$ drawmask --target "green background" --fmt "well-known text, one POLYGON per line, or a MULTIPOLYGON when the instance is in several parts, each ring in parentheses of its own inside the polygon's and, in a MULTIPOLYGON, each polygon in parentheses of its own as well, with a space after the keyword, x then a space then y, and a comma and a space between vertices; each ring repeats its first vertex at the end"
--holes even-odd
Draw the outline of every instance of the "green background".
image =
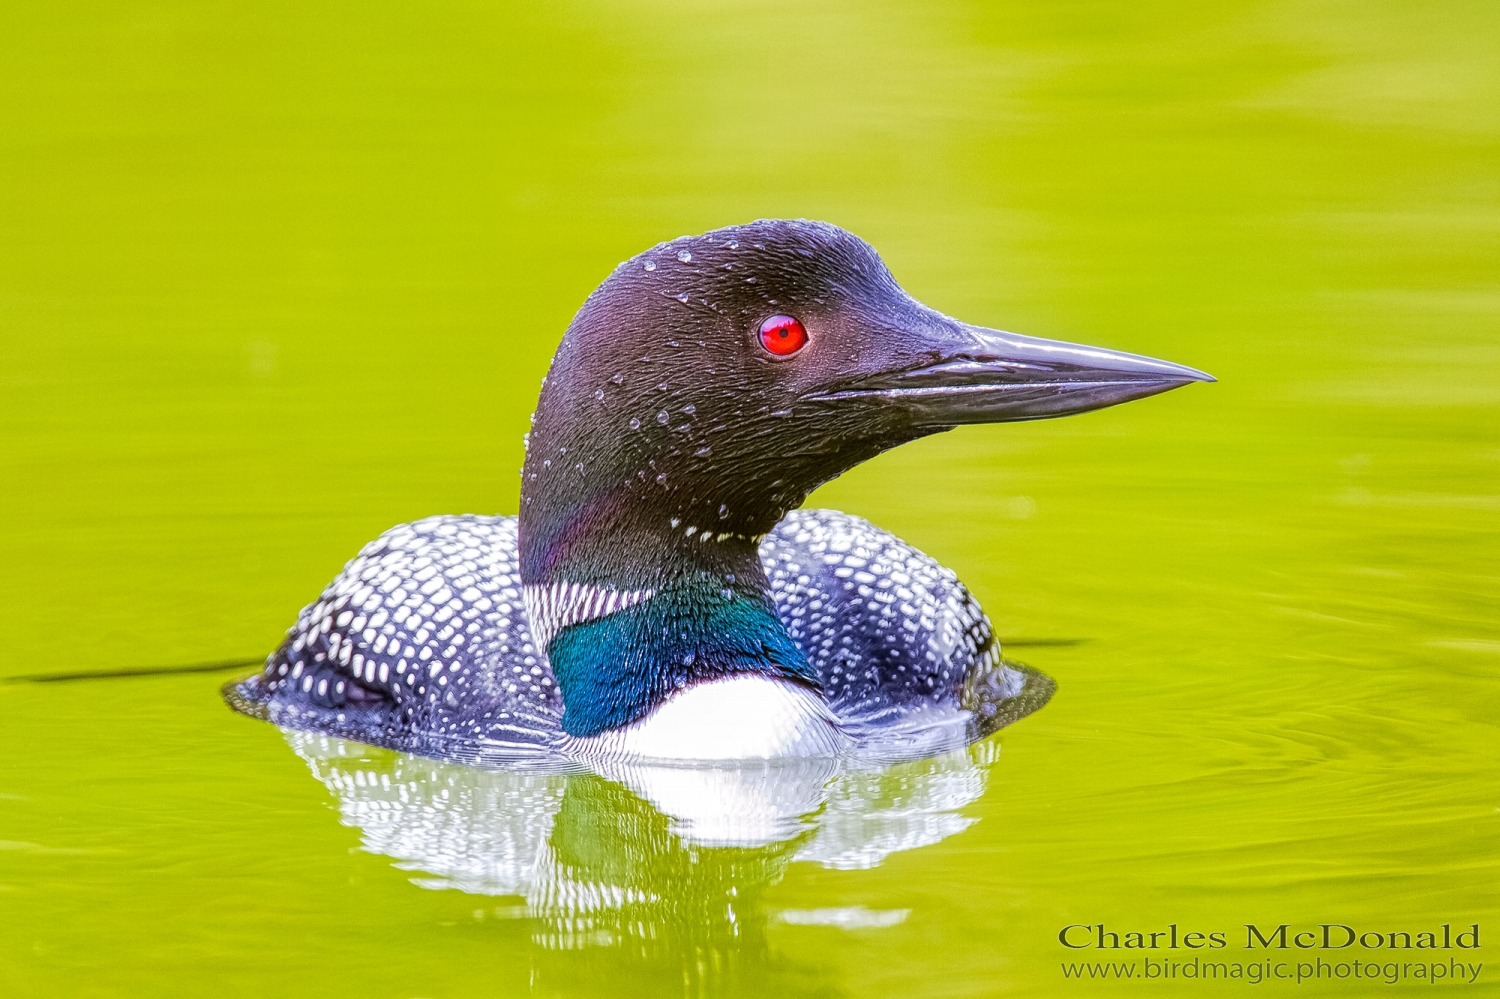
MULTIPOLYGON (((845 475, 810 501, 868 516, 960 572, 1005 637, 1085 640, 1015 652, 1060 682, 1053 704, 1007 731, 968 831, 865 872, 792 864, 764 893, 768 908, 910 908, 900 925, 858 930, 780 924, 719 988, 823 996, 1143 995, 1143 986, 1062 983, 1057 929, 1081 921, 1130 930, 1335 921, 1384 930, 1499 921, 1500 792, 1500 16, 1494 3, 656 3, 82 4, 7 0, 0 26, 0 675, 102 670, 260 656, 358 546, 392 523, 438 512, 515 512, 526 417, 571 311, 616 262, 672 236, 771 215, 826 218, 871 240, 909 292, 971 322, 1152 354, 1212 371, 1221 382, 1062 422, 964 429, 899 449, 845 475)), ((474 897, 418 888, 339 823, 329 795, 273 728, 231 714, 217 697, 223 674, 0 686, 0 994, 447 996, 645 993, 652 969, 539 953, 521 920, 476 920, 474 897)), ((1388 993, 1392 987, 1346 982, 1323 991, 1388 993)))

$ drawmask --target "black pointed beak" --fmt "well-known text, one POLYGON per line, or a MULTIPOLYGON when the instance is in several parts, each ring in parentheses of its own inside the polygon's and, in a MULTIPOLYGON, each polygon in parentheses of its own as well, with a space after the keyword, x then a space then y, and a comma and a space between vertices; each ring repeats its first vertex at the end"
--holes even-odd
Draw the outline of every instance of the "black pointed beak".
POLYGON ((900 407, 917 426, 945 426, 1044 419, 1090 411, 1164 392, 1194 382, 1214 382, 1213 376, 1184 365, 1108 349, 1027 336, 955 323, 957 336, 939 359, 915 367, 858 377, 819 393, 819 398, 829 400, 860 398, 868 403, 900 407))

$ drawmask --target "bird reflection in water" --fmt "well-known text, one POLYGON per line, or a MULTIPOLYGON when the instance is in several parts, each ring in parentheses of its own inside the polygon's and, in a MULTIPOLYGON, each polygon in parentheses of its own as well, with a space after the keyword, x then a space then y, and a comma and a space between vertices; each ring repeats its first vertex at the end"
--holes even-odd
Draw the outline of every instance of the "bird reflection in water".
MULTIPOLYGON (((873 869, 893 854, 938 843, 976 822, 962 810, 982 796, 997 747, 988 740, 909 762, 809 758, 715 766, 600 765, 598 772, 473 767, 400 754, 328 736, 285 729, 283 735, 337 800, 343 823, 360 830, 364 850, 391 857, 420 887, 512 898, 485 911, 530 921, 534 982, 542 992, 608 983, 622 975, 658 994, 759 993, 779 982, 790 989, 799 970, 774 956, 767 940, 771 923, 877 927, 899 924, 906 912, 840 908, 774 911, 764 897, 795 861, 838 870, 873 869)), ((1051 693, 1047 688, 1005 714, 1028 713, 1051 693)))

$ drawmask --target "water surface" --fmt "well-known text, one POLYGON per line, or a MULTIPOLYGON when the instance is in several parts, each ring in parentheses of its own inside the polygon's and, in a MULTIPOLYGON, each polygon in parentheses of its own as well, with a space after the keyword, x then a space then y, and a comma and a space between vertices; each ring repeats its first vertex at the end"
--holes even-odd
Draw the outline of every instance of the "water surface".
MULTIPOLYGON (((1135 4, 623 3, 206 6, 168 2, 61 6, 18 0, 0 10, 0 461, 0 675, 107 671, 261 656, 358 546, 392 524, 439 512, 515 512, 522 437, 542 372, 574 308, 616 262, 662 239, 761 216, 824 217, 871 239, 913 295, 973 323, 1159 355, 1213 372, 1221 382, 1055 423, 963 429, 897 450, 840 478, 810 501, 867 516, 958 570, 1006 638, 1046 641, 1007 652, 1058 679, 1052 703, 966 755, 818 788, 819 809, 787 836, 736 846, 699 843, 627 783, 585 775, 534 790, 555 811, 524 885, 444 867, 428 826, 382 838, 364 816, 388 777, 414 800, 509 801, 490 779, 348 745, 295 749, 275 728, 229 713, 217 691, 230 672, 0 685, 0 994, 438 996, 721 994, 809 996, 1143 994, 1140 984, 1063 984, 1058 929, 1074 922, 1145 931, 1338 922, 1384 930, 1496 921, 1500 680, 1500 29, 1492 3, 1135 4)), ((1356 995, 1376 986, 1349 980, 1320 988, 1356 995)))

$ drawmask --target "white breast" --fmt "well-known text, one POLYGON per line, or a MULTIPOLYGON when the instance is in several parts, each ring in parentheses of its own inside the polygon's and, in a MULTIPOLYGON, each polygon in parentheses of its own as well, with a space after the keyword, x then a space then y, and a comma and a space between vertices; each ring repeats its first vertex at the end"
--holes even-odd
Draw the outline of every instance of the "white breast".
POLYGON ((689 761, 759 759, 837 755, 850 741, 818 693, 796 683, 758 675, 747 674, 696 684, 673 694, 640 720, 622 728, 593 737, 571 740, 569 748, 581 756, 689 761))

